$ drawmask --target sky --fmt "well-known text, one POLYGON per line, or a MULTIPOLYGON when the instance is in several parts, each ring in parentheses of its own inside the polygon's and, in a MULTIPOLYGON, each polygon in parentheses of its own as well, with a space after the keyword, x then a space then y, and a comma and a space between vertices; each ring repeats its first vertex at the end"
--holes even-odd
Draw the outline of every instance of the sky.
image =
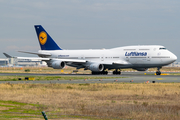
POLYGON ((172 52, 178 57, 178 61, 180 61, 180 6, 180 0, 110 0, 0 0, 0 58, 5 58, 3 51, 13 56, 32 56, 36 57, 36 56, 17 52, 20 51, 26 51, 37 52, 40 48, 35 30, 33 25, 42 25, 59 46, 64 49, 90 49, 105 48, 107 49, 117 47, 132 45, 162 45, 172 52))

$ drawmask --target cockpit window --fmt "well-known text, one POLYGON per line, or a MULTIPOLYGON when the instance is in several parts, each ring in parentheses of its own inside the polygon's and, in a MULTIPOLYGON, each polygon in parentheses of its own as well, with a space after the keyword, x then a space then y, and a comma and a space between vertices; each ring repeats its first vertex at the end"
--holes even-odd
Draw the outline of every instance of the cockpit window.
POLYGON ((166 48, 159 48, 159 50, 166 50, 166 48))

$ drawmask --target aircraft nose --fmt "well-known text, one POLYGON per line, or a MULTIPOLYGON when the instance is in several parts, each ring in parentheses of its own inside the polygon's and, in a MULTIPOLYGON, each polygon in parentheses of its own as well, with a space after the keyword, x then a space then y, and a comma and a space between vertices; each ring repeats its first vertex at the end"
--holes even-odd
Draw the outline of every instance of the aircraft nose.
POLYGON ((171 58, 173 62, 177 60, 177 56, 173 54, 172 53, 171 58))

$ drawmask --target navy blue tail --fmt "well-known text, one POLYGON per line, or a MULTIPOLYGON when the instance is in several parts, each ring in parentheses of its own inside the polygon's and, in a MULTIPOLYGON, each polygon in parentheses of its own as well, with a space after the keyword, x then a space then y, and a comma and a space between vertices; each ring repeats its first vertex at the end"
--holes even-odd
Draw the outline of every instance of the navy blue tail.
POLYGON ((44 29, 41 25, 36 25, 34 26, 36 31, 40 46, 41 46, 41 50, 62 50, 55 42, 44 29))

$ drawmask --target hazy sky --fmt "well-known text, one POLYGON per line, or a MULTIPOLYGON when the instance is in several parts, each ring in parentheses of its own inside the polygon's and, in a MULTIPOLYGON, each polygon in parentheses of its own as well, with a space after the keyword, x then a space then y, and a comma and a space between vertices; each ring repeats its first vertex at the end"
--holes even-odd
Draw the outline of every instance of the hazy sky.
MULTIPOLYGON (((79 49, 110 48, 131 45, 162 45, 178 56, 178 62, 180 58, 180 0, 0 0, 0 49, 1 53, 6 52, 13 56, 28 56, 30 55, 17 52, 19 50, 31 51, 35 52, 40 49, 37 37, 35 32, 34 25, 41 24, 62 49, 79 49)), ((0 54, 0 58, 5 58, 3 54, 0 54)))

